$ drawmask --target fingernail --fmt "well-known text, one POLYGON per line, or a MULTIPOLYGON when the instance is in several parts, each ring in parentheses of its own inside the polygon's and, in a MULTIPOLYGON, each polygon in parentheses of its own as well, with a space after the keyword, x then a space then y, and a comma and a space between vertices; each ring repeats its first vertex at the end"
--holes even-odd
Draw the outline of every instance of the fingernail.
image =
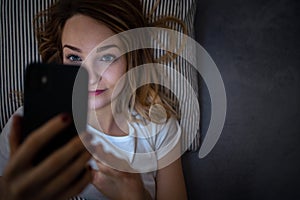
POLYGON ((71 117, 70 114, 66 113, 65 113, 63 114, 62 114, 61 118, 64 123, 67 123, 71 121, 71 117))

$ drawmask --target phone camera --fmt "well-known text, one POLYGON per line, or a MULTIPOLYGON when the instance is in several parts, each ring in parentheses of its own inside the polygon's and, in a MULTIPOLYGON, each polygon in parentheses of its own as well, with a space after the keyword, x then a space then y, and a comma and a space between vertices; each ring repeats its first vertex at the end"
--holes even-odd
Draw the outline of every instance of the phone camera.
POLYGON ((47 81, 47 76, 42 76, 41 79, 42 84, 46 84, 48 80, 47 81))

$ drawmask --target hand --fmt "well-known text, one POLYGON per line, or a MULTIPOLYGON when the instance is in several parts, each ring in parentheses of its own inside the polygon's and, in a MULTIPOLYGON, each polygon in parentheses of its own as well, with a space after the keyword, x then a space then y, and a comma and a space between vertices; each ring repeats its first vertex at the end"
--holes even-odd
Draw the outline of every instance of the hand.
MULTIPOLYGON (((103 163, 97 161, 97 165, 100 170, 93 170, 93 183, 96 188, 103 194, 107 197, 112 200, 125 200, 129 199, 134 200, 143 200, 152 199, 148 191, 144 187, 141 177, 139 173, 131 173, 127 172, 119 171, 110 167, 103 163)), ((101 158, 105 158, 106 161, 115 161, 119 158, 114 157, 111 153, 105 153, 101 145, 99 144, 96 146, 98 154, 101 149, 101 158)), ((126 161, 119 159, 121 165, 124 167, 126 161)))
POLYGON ((76 137, 69 142, 64 146, 57 150, 52 154, 37 165, 33 166, 32 162, 40 148, 44 145, 59 132, 70 124, 70 118, 66 115, 59 115, 50 120, 32 133, 30 135, 22 144, 20 144, 21 128, 21 117, 14 116, 11 133, 10 134, 10 147, 11 153, 10 158, 2 178, 1 190, 3 191, 1 194, 1 199, 9 200, 24 199, 24 200, 28 199, 32 200, 39 199, 47 200, 48 199, 64 199, 76 195, 85 188, 92 178, 91 170, 88 170, 86 163, 91 157, 83 145, 79 137, 76 137))

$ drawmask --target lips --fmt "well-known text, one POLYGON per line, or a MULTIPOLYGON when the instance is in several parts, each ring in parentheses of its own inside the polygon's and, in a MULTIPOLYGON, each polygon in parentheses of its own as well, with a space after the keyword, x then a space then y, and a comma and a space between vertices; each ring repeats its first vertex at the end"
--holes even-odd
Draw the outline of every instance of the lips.
POLYGON ((103 93, 105 90, 92 90, 94 91, 89 91, 89 94, 92 95, 97 96, 103 93))

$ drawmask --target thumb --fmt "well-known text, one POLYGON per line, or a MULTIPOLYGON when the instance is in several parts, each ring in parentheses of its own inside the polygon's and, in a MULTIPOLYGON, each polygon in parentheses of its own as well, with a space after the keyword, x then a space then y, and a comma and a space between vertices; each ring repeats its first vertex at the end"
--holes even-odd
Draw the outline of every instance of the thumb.
POLYGON ((21 141, 21 123, 22 117, 14 114, 13 119, 11 131, 9 136, 10 152, 10 157, 12 157, 15 153, 20 145, 21 141))

